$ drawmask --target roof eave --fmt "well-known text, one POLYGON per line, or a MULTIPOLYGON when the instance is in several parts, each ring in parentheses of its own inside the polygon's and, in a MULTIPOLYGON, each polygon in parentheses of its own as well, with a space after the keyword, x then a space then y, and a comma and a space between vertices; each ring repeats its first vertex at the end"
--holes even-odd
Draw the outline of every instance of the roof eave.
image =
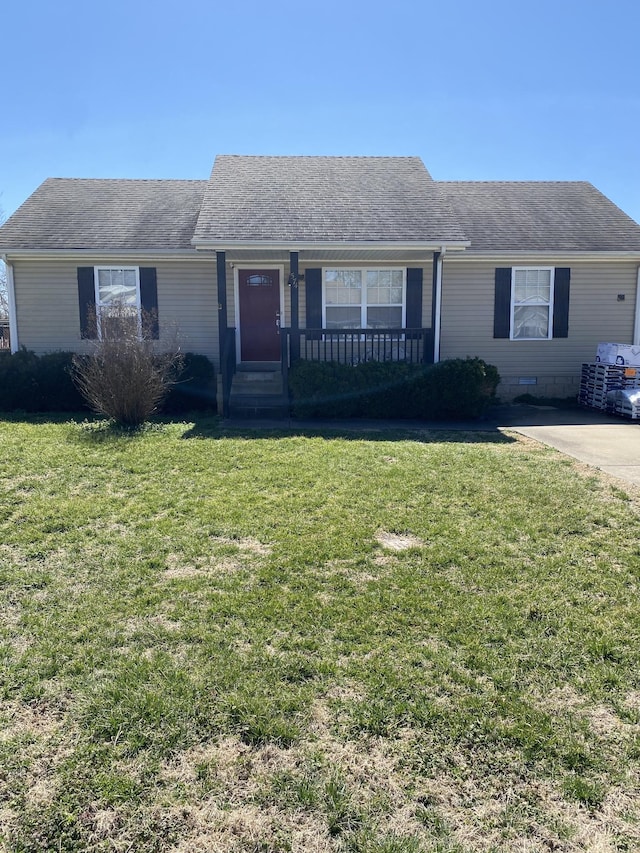
POLYGON ((471 247, 464 254, 465 261, 472 261, 476 259, 489 260, 494 259, 502 261, 512 259, 533 257, 543 259, 563 258, 590 261, 601 261, 618 259, 623 260, 640 260, 640 249, 600 250, 584 250, 555 248, 551 249, 520 249, 516 250, 502 249, 475 249, 471 247))
POLYGON ((75 248, 71 247, 57 248, 44 248, 46 249, 5 246, 0 245, 0 253, 12 257, 29 257, 48 258, 78 256, 106 256, 140 258, 155 256, 175 258, 198 258, 197 252, 192 248, 169 249, 151 248, 140 249, 95 247, 89 248, 75 248))
POLYGON ((437 239, 430 241, 321 241, 257 240, 253 241, 239 240, 203 239, 194 237, 191 241, 196 250, 215 250, 219 251, 234 250, 253 250, 257 249, 295 251, 318 250, 356 250, 387 251, 391 249, 399 251, 440 251, 444 248, 455 251, 462 251, 470 246, 470 242, 465 240, 455 240, 437 239))

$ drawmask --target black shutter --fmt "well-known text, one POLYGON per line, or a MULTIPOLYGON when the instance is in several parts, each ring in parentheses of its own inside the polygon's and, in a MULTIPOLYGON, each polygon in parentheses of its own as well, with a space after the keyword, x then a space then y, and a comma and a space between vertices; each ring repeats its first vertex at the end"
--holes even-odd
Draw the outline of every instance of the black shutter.
POLYGON ((512 272, 511 268, 495 268, 494 329, 493 338, 510 338, 511 307, 511 282, 512 272))
POLYGON ((141 267, 139 270, 140 282, 140 293, 142 313, 143 334, 155 340, 159 339, 158 307, 156 268, 145 268, 141 267))
POLYGON ((79 305, 80 329, 81 339, 97 339, 97 332, 94 267, 78 267, 77 272, 78 295, 79 305))
POLYGON ((570 278, 570 268, 556 268, 554 278, 554 296, 553 319, 553 338, 568 338, 569 314, 570 278))
MULTIPOLYGON (((322 269, 305 269, 306 322, 306 329, 322 329, 322 269)), ((320 335, 312 335, 306 334, 307 339, 318 339, 320 335)))
POLYGON ((422 323, 423 278, 423 272, 422 268, 407 268, 406 293, 406 328, 422 328, 422 323))

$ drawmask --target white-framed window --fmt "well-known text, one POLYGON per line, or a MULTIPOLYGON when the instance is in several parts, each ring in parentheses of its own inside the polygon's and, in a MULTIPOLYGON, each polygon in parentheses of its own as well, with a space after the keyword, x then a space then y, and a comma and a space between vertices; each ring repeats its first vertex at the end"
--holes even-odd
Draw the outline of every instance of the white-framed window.
POLYGON ((406 298, 406 270, 401 268, 323 268, 323 326, 328 329, 368 328, 403 328, 405 324, 406 298))
POLYGON ((511 304, 511 340, 545 340, 553 337, 553 328, 554 267, 512 267, 511 304))
MULTIPOLYGON (((107 333, 107 325, 111 319, 119 324, 126 323, 129 317, 137 335, 141 334, 141 312, 140 275, 138 267, 119 267, 97 266, 94 268, 96 316, 98 335, 101 339, 107 333)), ((114 328, 114 333, 117 334, 118 330, 114 328)))

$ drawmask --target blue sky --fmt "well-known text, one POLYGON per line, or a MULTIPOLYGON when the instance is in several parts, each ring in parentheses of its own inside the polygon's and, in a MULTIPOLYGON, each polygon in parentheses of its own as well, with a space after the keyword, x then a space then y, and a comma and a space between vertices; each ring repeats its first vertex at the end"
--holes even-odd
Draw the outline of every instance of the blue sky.
POLYGON ((450 4, 402 0, 380 5, 359 0, 236 2, 114 0, 101 4, 71 1, 24 0, 5 4, 2 15, 3 47, 2 116, 0 120, 0 208, 9 216, 47 176, 206 178, 216 153, 420 155, 435 179, 496 180, 589 180, 635 219, 640 221, 640 63, 638 48, 640 5, 636 0, 520 0, 461 0, 450 4))

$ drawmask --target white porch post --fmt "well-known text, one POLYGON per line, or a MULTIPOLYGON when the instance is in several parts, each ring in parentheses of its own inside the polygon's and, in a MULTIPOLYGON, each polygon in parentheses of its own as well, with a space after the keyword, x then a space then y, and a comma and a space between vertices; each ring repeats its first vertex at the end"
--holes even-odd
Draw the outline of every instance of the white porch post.
POLYGON ((17 352, 19 348, 17 319, 14 280, 14 272, 13 265, 7 261, 6 256, 1 259, 5 262, 9 318, 9 327, 11 351, 13 353, 17 352))
POLYGON ((634 346, 640 346, 640 267, 638 267, 637 275, 636 298, 635 312, 634 333, 633 342, 634 346))

